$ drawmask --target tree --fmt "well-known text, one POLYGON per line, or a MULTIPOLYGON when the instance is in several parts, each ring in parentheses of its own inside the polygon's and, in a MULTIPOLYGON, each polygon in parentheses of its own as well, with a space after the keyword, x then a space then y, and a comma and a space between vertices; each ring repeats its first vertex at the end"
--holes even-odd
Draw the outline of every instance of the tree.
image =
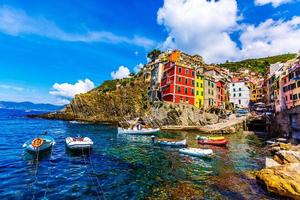
POLYGON ((151 61, 153 61, 158 58, 158 57, 162 52, 158 49, 154 49, 148 53, 147 56, 150 60, 151 58, 151 61))

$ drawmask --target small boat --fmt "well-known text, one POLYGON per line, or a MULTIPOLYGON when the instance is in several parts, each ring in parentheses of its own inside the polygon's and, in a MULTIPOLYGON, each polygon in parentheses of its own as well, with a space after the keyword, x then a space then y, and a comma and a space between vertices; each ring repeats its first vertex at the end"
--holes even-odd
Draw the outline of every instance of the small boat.
POLYGON ((181 148, 183 149, 179 149, 179 151, 180 153, 192 156, 201 157, 208 157, 213 154, 213 151, 211 149, 207 149, 191 148, 181 148))
POLYGON ((36 138, 28 140, 23 144, 23 148, 26 148, 26 150, 33 153, 50 150, 55 143, 55 141, 53 137, 47 135, 43 135, 36 138))
POLYGON ((65 140, 67 148, 72 149, 84 149, 91 148, 93 144, 93 141, 88 137, 67 137, 65 140))
POLYGON ((205 140, 203 139, 210 140, 223 140, 226 138, 223 136, 207 136, 209 137, 205 136, 196 136, 196 139, 201 140, 205 140))
POLYGON ((205 139, 199 139, 198 142, 198 144, 207 145, 223 146, 226 146, 228 142, 229 141, 225 139, 221 140, 217 140, 205 139))
POLYGON ((160 131, 160 129, 158 128, 141 128, 135 127, 126 129, 122 128, 119 127, 118 130, 118 134, 134 134, 139 135, 139 134, 143 135, 148 134, 152 134, 160 131))
POLYGON ((154 142, 159 145, 165 146, 178 147, 186 147, 187 145, 187 141, 186 139, 179 141, 173 140, 175 139, 169 139, 166 138, 162 139, 155 139, 154 142))

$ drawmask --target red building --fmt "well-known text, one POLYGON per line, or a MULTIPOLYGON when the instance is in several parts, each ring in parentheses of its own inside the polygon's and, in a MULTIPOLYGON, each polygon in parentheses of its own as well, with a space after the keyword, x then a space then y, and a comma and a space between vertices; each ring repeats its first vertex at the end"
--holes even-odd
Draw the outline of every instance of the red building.
POLYGON ((216 105, 219 107, 224 106, 224 104, 226 100, 226 83, 224 81, 220 80, 218 80, 217 82, 216 80, 217 94, 216 105))
POLYGON ((162 98, 165 102, 166 101, 177 103, 187 103, 193 105, 194 105, 195 97, 195 70, 189 67, 179 66, 180 65, 173 63, 175 62, 169 62, 164 65, 163 74, 161 82, 162 98))

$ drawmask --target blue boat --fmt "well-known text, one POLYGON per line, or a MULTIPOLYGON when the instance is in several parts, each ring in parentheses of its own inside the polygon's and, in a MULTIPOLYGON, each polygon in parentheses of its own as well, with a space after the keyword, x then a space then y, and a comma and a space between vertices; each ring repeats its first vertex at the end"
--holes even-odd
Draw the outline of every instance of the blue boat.
POLYGON ((27 149, 26 150, 32 153, 33 153, 50 150, 55 143, 55 141, 53 137, 46 135, 41 135, 43 136, 39 136, 36 138, 28 140, 23 144, 23 147, 27 149))

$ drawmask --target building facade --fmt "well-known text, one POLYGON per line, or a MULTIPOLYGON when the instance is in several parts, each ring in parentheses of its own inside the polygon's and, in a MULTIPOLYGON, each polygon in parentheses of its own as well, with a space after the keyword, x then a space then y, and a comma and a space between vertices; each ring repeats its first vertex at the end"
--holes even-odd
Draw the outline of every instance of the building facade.
POLYGON ((229 83, 229 90, 230 96, 229 101, 234 104, 235 107, 248 107, 250 102, 250 90, 249 86, 246 82, 242 81, 238 80, 240 81, 235 81, 231 83, 229 83))
POLYGON ((198 108, 204 108, 204 74, 203 67, 200 67, 196 69, 195 80, 195 106, 198 108))
POLYGON ((215 79, 212 77, 206 74, 205 73, 204 84, 204 107, 207 108, 214 106, 216 106, 216 99, 217 95, 215 79))

